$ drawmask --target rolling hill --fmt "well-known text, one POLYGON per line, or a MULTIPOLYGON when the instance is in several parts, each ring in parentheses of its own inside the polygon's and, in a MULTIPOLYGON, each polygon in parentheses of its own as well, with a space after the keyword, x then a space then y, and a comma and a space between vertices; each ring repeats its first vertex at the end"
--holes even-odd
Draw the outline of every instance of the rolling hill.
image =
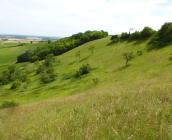
MULTIPOLYGON (((149 40, 141 41, 127 41, 111 44, 110 37, 105 38, 89 42, 62 55, 55 57, 54 67, 56 75, 56 80, 47 84, 40 83, 39 76, 34 73, 38 67, 42 62, 16 64, 18 67, 28 69, 29 83, 23 83, 19 89, 11 90, 10 84, 0 87, 0 103, 2 104, 4 101, 13 100, 19 104, 19 106, 0 110, 0 138, 5 140, 18 139, 40 140, 73 139, 139 139, 155 139, 168 140, 172 139, 172 77, 171 73, 172 67, 172 61, 169 60, 172 50, 172 45, 167 46, 158 50, 147 51, 148 44, 149 40), (88 74, 76 79, 74 76, 76 72, 83 64, 89 64, 91 67, 91 72, 88 74), (129 63, 129 65, 125 66, 125 60, 123 54, 131 51, 135 57, 129 63), (80 59, 75 55, 80 51, 80 59), (94 50, 90 50, 91 46, 94 50)), ((14 63, 17 56, 30 47, 34 47, 34 45, 26 45, 22 46, 12 46, 0 48, 0 72, 7 68, 7 65, 14 63)))

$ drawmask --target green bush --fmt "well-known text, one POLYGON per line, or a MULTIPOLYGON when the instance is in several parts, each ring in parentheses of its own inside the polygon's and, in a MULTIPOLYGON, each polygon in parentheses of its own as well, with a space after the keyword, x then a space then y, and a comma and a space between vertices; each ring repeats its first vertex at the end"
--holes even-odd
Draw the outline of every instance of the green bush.
POLYGON ((41 78, 40 76, 41 81, 45 84, 49 83, 55 80, 55 75, 52 73, 43 72, 42 74, 41 72, 41 78))
POLYGON ((19 86, 20 88, 21 82, 17 81, 16 81, 14 82, 13 82, 10 88, 11 89, 13 90, 18 88, 19 86))
POLYGON ((6 85, 12 82, 18 81, 22 82, 26 82, 28 80, 27 71, 25 69, 16 67, 15 65, 11 65, 13 66, 9 66, 7 70, 3 72, 0 76, 0 85, 6 85))
POLYGON ((1 104, 0 108, 8 108, 18 106, 18 102, 17 104, 16 102, 12 100, 10 101, 5 101, 1 104))
POLYGON ((145 27, 140 33, 140 37, 141 39, 145 39, 151 37, 155 32, 152 28, 148 27, 145 27))
POLYGON ((112 43, 116 43, 120 41, 120 39, 119 35, 113 35, 111 38, 112 43))
POLYGON ((121 34, 120 39, 123 40, 128 40, 130 38, 130 34, 126 32, 125 32, 121 34))
POLYGON ((172 22, 168 22, 170 23, 164 23, 166 24, 162 25, 161 29, 156 33, 152 39, 151 38, 150 44, 148 49, 150 50, 152 49, 156 49, 161 48, 167 45, 172 43, 172 22))
POLYGON ((140 32, 137 31, 135 32, 130 35, 130 40, 139 40, 140 38, 140 32))
POLYGON ((89 73, 90 73, 91 69, 91 66, 88 64, 83 64, 76 73, 75 76, 76 77, 81 77, 79 76, 85 75, 89 73))

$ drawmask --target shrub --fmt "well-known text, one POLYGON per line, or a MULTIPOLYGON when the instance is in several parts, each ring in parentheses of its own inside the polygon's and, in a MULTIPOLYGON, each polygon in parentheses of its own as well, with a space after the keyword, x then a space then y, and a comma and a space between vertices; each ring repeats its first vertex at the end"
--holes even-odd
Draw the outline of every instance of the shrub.
POLYGON ((111 38, 112 43, 116 43, 120 41, 120 37, 117 35, 113 35, 111 38))
POLYGON ((121 34, 120 39, 123 40, 128 40, 130 36, 130 34, 126 32, 125 32, 121 34))
POLYGON ((169 44, 172 43, 172 22, 168 22, 170 23, 164 23, 166 24, 162 25, 161 29, 156 33, 152 39, 151 39, 149 48, 147 49, 156 49, 164 47, 164 46, 169 44))
POLYGON ((145 27, 140 33, 140 37, 141 39, 145 39, 151 37, 155 32, 152 28, 148 27, 145 27))
POLYGON ((75 76, 77 77, 81 77, 79 76, 85 75, 89 73, 90 73, 91 69, 90 65, 88 64, 83 64, 76 73, 75 76))
POLYGON ((49 83, 55 80, 55 75, 52 73, 43 72, 42 74, 41 72, 41 77, 40 78, 41 80, 44 84, 49 83))
POLYGON ((22 82, 26 82, 28 79, 27 75, 27 71, 23 69, 19 68, 14 65, 10 66, 9 66, 7 70, 2 73, 0 77, 0 84, 3 85, 9 84, 11 82, 18 81, 22 82))
POLYGON ((53 66, 53 64, 55 61, 55 59, 53 55, 52 54, 48 54, 50 55, 47 55, 45 61, 44 60, 44 65, 48 67, 53 66))
POLYGON ((171 43, 172 41, 172 22, 170 23, 165 23, 161 28, 158 33, 158 37, 159 41, 160 41, 165 44, 171 43))
POLYGON ((10 101, 5 101, 1 104, 0 108, 8 108, 18 106, 18 102, 17 104, 16 102, 12 100, 10 101))
POLYGON ((132 40, 136 40, 140 39, 140 32, 137 31, 131 34, 129 39, 132 40))
POLYGON ((18 88, 19 86, 20 88, 21 83, 18 81, 14 81, 16 82, 13 82, 10 88, 11 89, 13 90, 18 88))

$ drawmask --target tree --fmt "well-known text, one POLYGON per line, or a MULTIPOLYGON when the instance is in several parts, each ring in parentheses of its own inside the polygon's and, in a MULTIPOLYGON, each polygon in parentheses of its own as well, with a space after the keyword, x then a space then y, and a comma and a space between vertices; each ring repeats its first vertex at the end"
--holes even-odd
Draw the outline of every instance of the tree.
POLYGON ((166 24, 162 25, 161 29, 156 33, 150 41, 150 44, 148 49, 150 50, 152 49, 156 49, 161 48, 171 43, 172 43, 172 22, 168 22, 170 23, 164 23, 166 24))
POLYGON ((155 32, 152 28, 148 27, 144 27, 144 28, 140 33, 140 37, 141 39, 145 39, 151 37, 155 32))
POLYGON ((113 35, 111 38, 112 43, 116 43, 120 41, 120 37, 117 35, 113 35))
POLYGON ((141 38, 140 36, 140 32, 137 31, 133 33, 130 35, 130 40, 137 40, 141 38))
POLYGON ((128 40, 130 36, 130 34, 126 32, 123 32, 120 37, 121 40, 128 40))
POLYGON ((125 66, 128 66, 128 62, 134 58, 133 53, 131 52, 129 53, 124 53, 123 56, 125 60, 125 66))

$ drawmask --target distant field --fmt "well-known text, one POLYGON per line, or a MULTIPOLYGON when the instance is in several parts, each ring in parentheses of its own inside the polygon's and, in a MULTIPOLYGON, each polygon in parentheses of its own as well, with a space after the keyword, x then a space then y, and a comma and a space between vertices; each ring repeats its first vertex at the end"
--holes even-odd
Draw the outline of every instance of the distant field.
POLYGON ((41 46, 39 45, 43 43, 36 43, 36 42, 32 44, 30 43, 25 42, 25 43, 10 41, 0 41, 0 72, 2 72, 2 70, 3 70, 8 66, 11 64, 14 64, 16 62, 17 56, 29 49, 39 46, 41 46))

